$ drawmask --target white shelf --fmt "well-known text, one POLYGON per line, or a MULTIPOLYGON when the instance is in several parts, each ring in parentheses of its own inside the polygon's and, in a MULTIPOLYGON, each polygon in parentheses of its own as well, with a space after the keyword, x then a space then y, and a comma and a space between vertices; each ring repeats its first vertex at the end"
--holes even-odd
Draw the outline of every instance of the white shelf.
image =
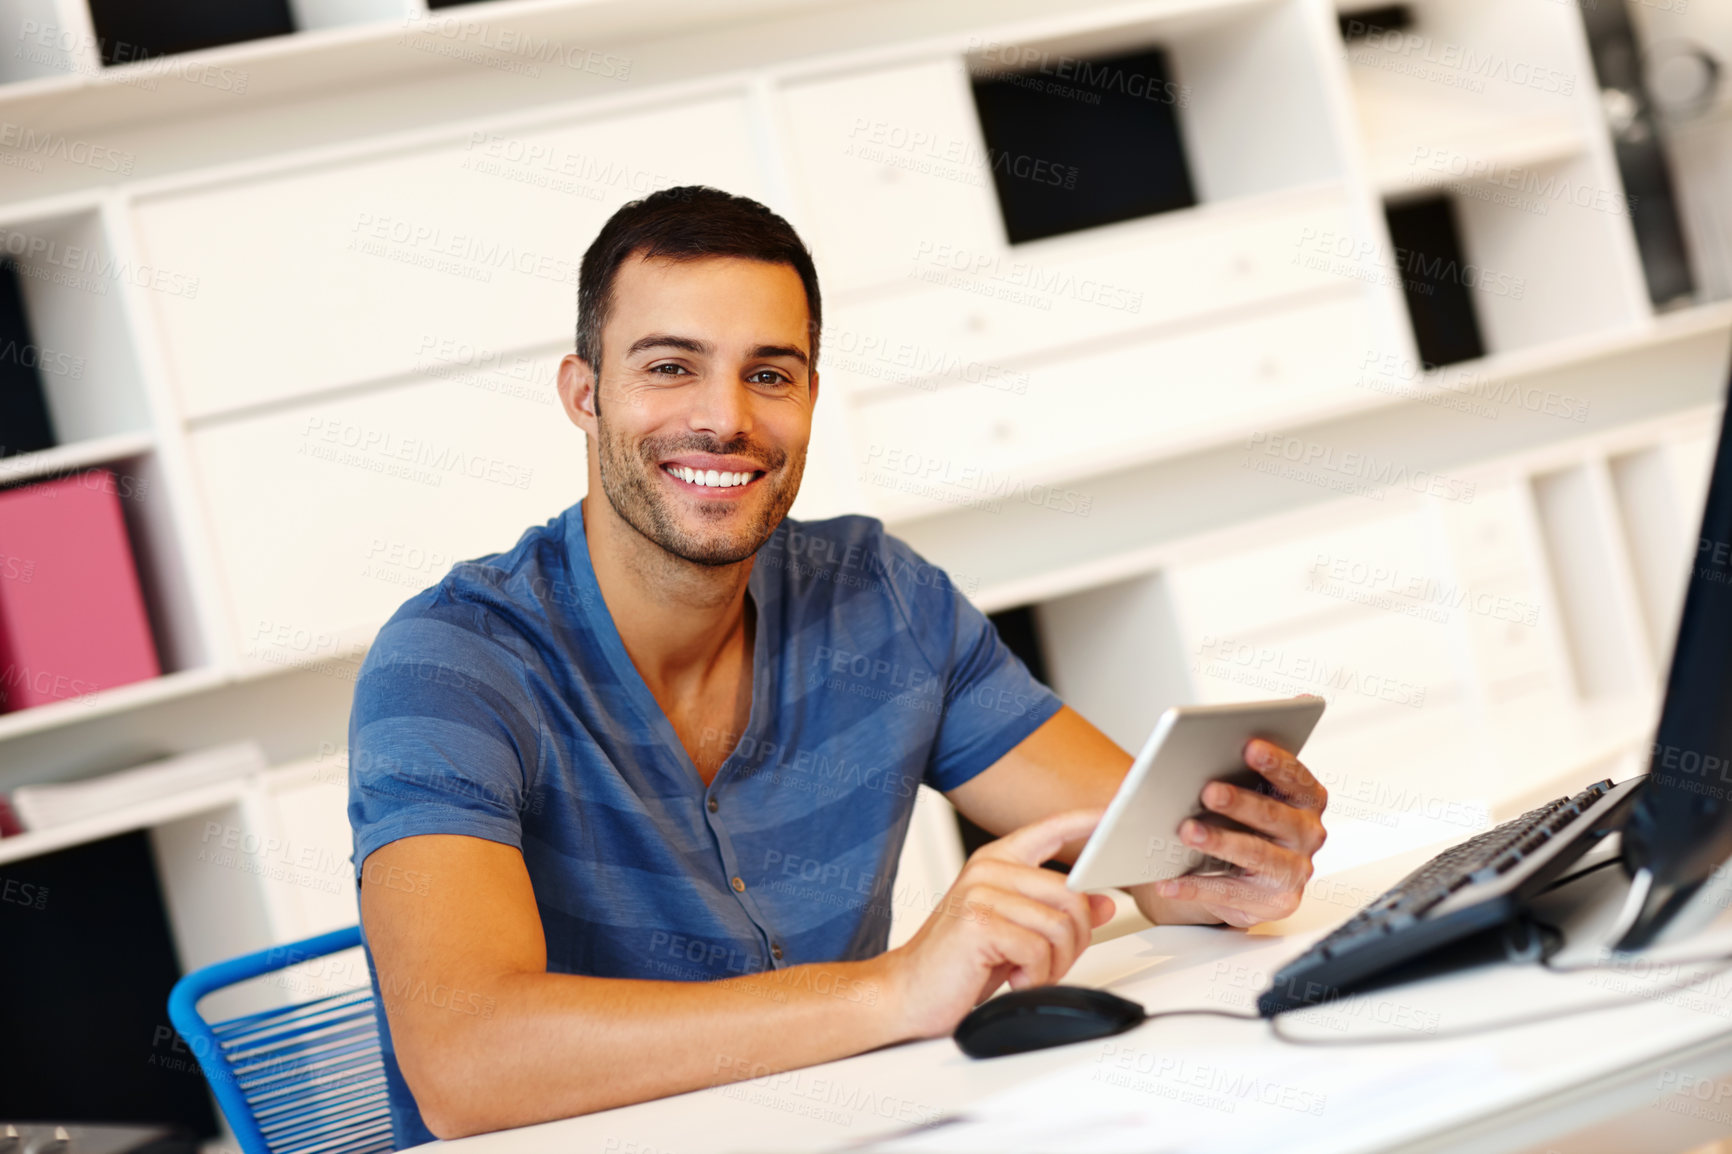
MULTIPOLYGON (((1673 374, 1683 365, 1696 372, 1732 347, 1732 302, 1719 302, 1656 318, 1651 324, 1627 331, 1599 334, 1450 367, 1429 377, 1413 390, 1390 394, 1367 389, 1360 398, 1328 412, 1317 412, 1300 426, 1308 437, 1326 445, 1367 419, 1427 410, 1427 399, 1452 393, 1439 379, 1460 382, 1464 374, 1477 372, 1477 380, 1547 387, 1601 361, 1636 362, 1649 356, 1673 374)), ((1185 541, 1168 539, 1151 546, 1121 544, 1097 556, 1047 567, 1035 576, 1000 576, 973 562, 971 555, 927 545, 927 533, 972 541, 981 526, 959 524, 955 510, 945 516, 899 518, 890 527, 916 537, 915 543, 936 563, 979 579, 970 598, 986 612, 1050 601, 1155 571, 1185 547, 1185 541)), ((1144 468, 1233 452, 1244 444, 1241 437, 1199 439, 1183 456, 1155 456, 1140 463, 1144 468)), ((1530 463, 1532 468, 1556 467, 1535 456, 1530 463)), ((1240 531, 1230 526, 1220 531, 1232 535, 1240 531)), ((1112 479, 1101 478, 1104 489, 1112 479)))
POLYGON ((22 860, 123 833, 153 827, 236 804, 251 790, 256 788, 256 774, 249 774, 84 819, 0 839, 0 864, 22 860))
POLYGON ((226 675, 214 669, 200 668, 166 673, 158 677, 111 688, 82 696, 0 715, 0 743, 13 737, 65 726, 115 713, 142 707, 216 687, 224 682, 226 675))
POLYGON ((0 459, 0 485, 11 485, 41 477, 60 475, 85 468, 147 453, 153 448, 153 438, 147 433, 120 433, 56 446, 46 449, 0 459))
POLYGON ((1429 93, 1413 93, 1407 86, 1381 85, 1375 73, 1355 75, 1355 97, 1372 179, 1385 196, 1396 196, 1496 178, 1509 180, 1514 170, 1540 167, 1580 155, 1587 149, 1587 137, 1574 117, 1561 112, 1512 114, 1484 110, 1429 93))
MULTIPOLYGON (((490 0, 409 17, 338 23, 277 36, 100 68, 93 57, 76 61, 67 74, 38 76, 0 85, 0 115, 45 131, 91 130, 171 117, 223 114, 241 97, 254 106, 385 80, 401 83, 436 82, 468 76, 480 65, 534 79, 543 69, 585 75, 583 68, 567 69, 559 54, 569 48, 583 52, 633 37, 656 35, 669 27, 701 28, 772 15, 839 7, 845 0, 529 0, 490 0)), ((300 0, 303 9, 330 8, 316 0, 300 0)))

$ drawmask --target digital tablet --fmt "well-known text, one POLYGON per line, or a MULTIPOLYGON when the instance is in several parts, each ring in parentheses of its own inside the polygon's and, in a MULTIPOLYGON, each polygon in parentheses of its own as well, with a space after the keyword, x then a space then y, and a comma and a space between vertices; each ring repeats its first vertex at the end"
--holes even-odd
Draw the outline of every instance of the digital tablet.
POLYGON ((1181 842, 1177 830, 1185 818, 1196 816, 1214 825, 1243 830, 1247 827, 1206 809, 1199 799, 1204 786, 1216 780, 1271 793, 1267 780, 1244 763, 1243 751, 1250 739, 1262 738, 1298 755, 1324 710, 1325 699, 1310 695, 1277 700, 1168 708, 1162 715, 1067 877, 1067 887, 1075 892, 1119 887, 1176 877, 1212 864, 1227 865, 1181 842))

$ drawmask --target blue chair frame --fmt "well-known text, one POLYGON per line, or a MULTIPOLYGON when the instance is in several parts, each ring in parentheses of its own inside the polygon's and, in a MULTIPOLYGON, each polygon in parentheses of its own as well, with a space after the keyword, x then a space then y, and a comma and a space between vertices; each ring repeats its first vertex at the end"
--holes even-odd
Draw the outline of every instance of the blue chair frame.
POLYGON ((373 1154, 395 1149, 371 985, 211 1024, 198 1013, 198 1001, 217 989, 363 944, 358 925, 215 964, 185 975, 173 986, 168 1003, 170 1021, 193 1052, 245 1154, 373 1154))

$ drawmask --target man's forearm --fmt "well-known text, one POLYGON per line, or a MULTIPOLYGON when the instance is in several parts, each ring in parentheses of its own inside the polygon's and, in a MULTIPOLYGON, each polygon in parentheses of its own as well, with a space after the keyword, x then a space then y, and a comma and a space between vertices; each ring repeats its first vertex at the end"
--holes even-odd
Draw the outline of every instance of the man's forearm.
POLYGON ((516 973, 468 983, 474 992, 457 1012, 420 1005, 394 1006, 388 987, 386 1001, 400 1062, 428 1127, 444 1138, 574 1115, 823 1062, 911 1037, 902 1020, 888 965, 882 957, 862 962, 817 963, 716 981, 696 982, 596 978, 550 973, 516 973))

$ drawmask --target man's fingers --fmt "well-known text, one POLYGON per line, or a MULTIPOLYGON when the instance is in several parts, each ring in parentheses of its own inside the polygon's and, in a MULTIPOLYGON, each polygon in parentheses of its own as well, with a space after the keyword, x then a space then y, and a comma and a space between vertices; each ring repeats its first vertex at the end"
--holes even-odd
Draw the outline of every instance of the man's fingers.
POLYGON ((1273 837, 1277 843, 1289 849, 1309 855, 1322 846, 1326 835, 1317 811, 1291 806, 1253 791, 1236 787, 1224 782, 1212 782, 1203 790, 1202 801, 1208 809, 1232 818, 1273 837))
POLYGON ((1246 870, 1268 888, 1301 888, 1311 875, 1310 859, 1256 835, 1216 828, 1195 819, 1187 819, 1180 826, 1181 839, 1188 845, 1246 870))
POLYGON ((1068 841, 1085 836, 1093 830, 1104 814, 1104 807, 1067 811, 1053 815, 1012 832, 980 848, 976 853, 981 856, 1036 866, 1050 859, 1068 841))
POLYGON ((1247 766, 1257 771, 1276 788, 1287 802, 1294 807, 1313 810, 1320 812, 1326 808, 1327 792, 1311 773, 1293 754, 1264 739, 1253 739, 1245 746, 1244 757, 1247 766))
POLYGON ((1105 894, 1086 894, 1090 907, 1091 928, 1097 928, 1105 924, 1117 914, 1117 905, 1114 899, 1105 894))
POLYGON ((1054 871, 998 860, 987 859, 968 867, 967 875, 971 882, 1018 893, 1049 906, 1069 917, 1073 923, 1076 952, 1080 953, 1089 943, 1091 935, 1091 905, 1086 899, 1087 895, 1068 890, 1063 876, 1054 871))
POLYGON ((1160 893, 1171 900, 1200 903, 1213 915, 1232 925, 1242 928, 1264 921, 1275 920, 1288 916, 1299 906, 1299 894, 1295 891, 1272 891, 1242 879, 1223 876, 1185 876, 1162 883, 1160 893))
POLYGON ((982 988, 974 1000, 973 1005, 978 1005, 991 996, 1013 971, 1015 967, 1009 963, 1000 963, 994 967, 983 982, 982 988))
POLYGON ((987 910, 987 931, 994 945, 1007 951, 1014 947, 1018 952, 1011 955, 1031 980, 1027 984, 1038 985, 1057 980, 1069 969, 1078 953, 1072 921, 1068 915, 1042 902, 1009 890, 981 887, 968 894, 969 905, 987 910), (1043 946, 1037 959, 1026 953, 1027 935, 1037 935, 1043 946))

